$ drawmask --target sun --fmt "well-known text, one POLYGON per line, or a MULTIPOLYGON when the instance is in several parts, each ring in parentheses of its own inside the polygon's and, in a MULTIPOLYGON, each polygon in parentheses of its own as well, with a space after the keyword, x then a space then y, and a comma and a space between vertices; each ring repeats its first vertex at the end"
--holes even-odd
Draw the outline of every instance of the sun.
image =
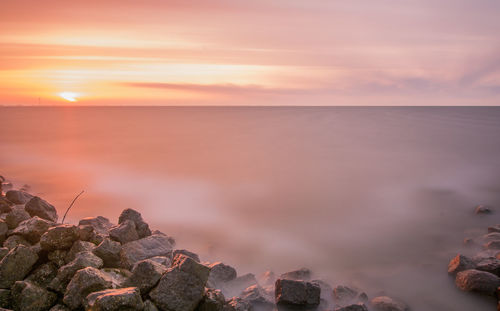
POLYGON ((68 101, 72 102, 76 102, 79 95, 78 93, 72 92, 62 92, 58 94, 60 97, 68 101))

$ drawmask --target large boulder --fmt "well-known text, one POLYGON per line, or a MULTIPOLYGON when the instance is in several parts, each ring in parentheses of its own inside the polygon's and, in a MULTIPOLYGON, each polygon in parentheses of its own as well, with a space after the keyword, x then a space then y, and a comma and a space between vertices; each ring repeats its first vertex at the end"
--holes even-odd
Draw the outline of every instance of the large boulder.
POLYGON ((5 196, 7 200, 15 204, 25 204, 34 197, 30 194, 24 191, 15 190, 11 190, 6 192, 5 196))
POLYGON ((21 245, 19 245, 10 251, 0 262, 0 288, 7 289, 9 288, 17 281, 23 280, 26 276, 31 270, 33 266, 38 260, 38 256, 31 248, 21 245))
POLYGON ((408 311, 409 309, 407 305, 401 302, 387 296, 378 296, 380 297, 376 297, 371 300, 371 304, 372 306, 375 311, 408 311))
POLYGON ((473 269, 475 266, 473 260, 463 255, 459 254, 453 258, 449 263, 448 268, 448 273, 452 275, 456 275, 459 272, 466 270, 473 269))
POLYGON ((93 252, 96 247, 96 245, 90 242, 86 241, 76 240, 72 245, 65 258, 65 261, 69 263, 75 259, 77 254, 84 251, 89 252, 93 252))
POLYGON ((140 213, 132 209, 124 209, 119 217, 119 224, 125 223, 127 221, 131 221, 135 223, 135 226, 140 239, 151 235, 152 234, 148 224, 144 222, 140 213))
POLYGON ((205 286, 207 282, 209 273, 209 268, 197 262, 191 258, 186 256, 181 256, 173 263, 173 267, 169 269, 164 273, 157 286, 149 294, 154 303, 161 309, 181 311, 193 311, 203 298, 205 286))
POLYGON ((65 291, 63 301, 69 308, 76 309, 82 307, 85 298, 91 293, 111 288, 113 284, 111 278, 105 273, 93 267, 88 267, 78 271, 71 280, 65 291))
POLYGON ((488 272, 472 269, 458 272, 455 280, 457 287, 464 291, 473 292, 477 292, 482 294, 494 296, 496 293, 499 286, 500 288, 500 278, 493 274, 488 272))
POLYGON ((31 217, 37 216, 43 219, 45 219, 53 222, 57 222, 58 216, 55 207, 50 204, 44 200, 38 197, 34 197, 28 201, 25 206, 25 210, 29 213, 31 217))
POLYGON ((124 268, 129 269, 138 261, 151 258, 157 256, 163 256, 170 257, 172 250, 172 245, 170 242, 168 237, 163 235, 151 235, 151 236, 135 241, 127 243, 123 245, 120 254, 121 266, 124 268))
POLYGON ((96 217, 88 217, 83 219, 79 221, 79 226, 87 226, 87 225, 92 227, 96 233, 104 235, 108 235, 108 231, 113 225, 108 219, 102 216, 98 216, 96 217))
POLYGON ((13 286, 11 292, 13 305, 15 310, 32 311, 45 311, 50 309, 55 303, 57 299, 57 295, 31 282, 27 281, 17 281, 13 286))
POLYGON ((22 222, 26 220, 30 219, 30 215, 26 212, 23 206, 14 206, 8 214, 6 215, 5 220, 6 224, 7 224, 9 229, 14 229, 22 222))
POLYGON ((43 219, 36 216, 26 220, 20 223, 17 228, 13 230, 12 234, 21 236, 31 243, 37 243, 40 239, 43 234, 53 225, 53 223, 44 219, 43 219))
POLYGON ((248 301, 254 310, 265 311, 269 311, 273 310, 275 306, 273 297, 267 293, 258 285, 254 285, 249 287, 243 291, 240 297, 245 300, 248 301))
POLYGON ((203 297, 202 300, 198 306, 196 310, 199 311, 222 311, 223 308, 225 303, 225 298, 221 291, 219 290, 214 289, 210 288, 205 288, 205 292, 203 297))
POLYGON ((125 286, 132 287, 137 287, 143 295, 149 292, 158 282, 164 273, 168 268, 150 259, 146 259, 136 263, 131 270, 132 274, 129 279, 125 282, 125 286))
POLYGON ((130 242, 135 241, 139 239, 139 236, 136 230, 136 226, 134 222, 127 220, 118 225, 113 227, 109 230, 109 234, 110 238, 123 244, 130 242))
POLYGON ((111 289, 90 293, 85 300, 85 306, 86 310, 103 311, 138 310, 143 310, 144 306, 139 290, 135 287, 127 287, 129 288, 115 289, 111 289))
POLYGON ((58 249, 67 249, 71 248, 73 244, 79 237, 78 227, 72 225, 66 224, 62 224, 50 228, 41 236, 40 240, 40 244, 43 250, 50 251, 58 249))
POLYGON ((113 241, 109 238, 105 238, 93 251, 95 255, 96 255, 102 259, 104 263, 104 267, 116 268, 120 266, 120 254, 122 246, 119 242, 113 241))
POLYGON ((225 283, 233 280, 237 277, 237 273, 235 269, 232 267, 221 262, 216 262, 209 265, 210 270, 209 279, 210 284, 212 284, 216 286, 219 284, 225 283))
POLYGON ((307 307, 314 307, 319 305, 320 301, 320 297, 321 291, 320 287, 316 284, 310 282, 294 280, 284 279, 277 279, 275 286, 275 299, 278 306, 307 307))
POLYGON ((312 274, 311 270, 310 270, 306 268, 302 268, 297 270, 291 271, 285 273, 280 276, 281 279, 300 280, 309 281, 311 278, 312 274))

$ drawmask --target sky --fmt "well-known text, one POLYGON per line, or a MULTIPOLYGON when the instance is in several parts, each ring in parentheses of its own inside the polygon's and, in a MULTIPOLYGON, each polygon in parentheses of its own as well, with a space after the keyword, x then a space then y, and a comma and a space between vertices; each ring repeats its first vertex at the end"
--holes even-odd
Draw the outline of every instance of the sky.
POLYGON ((342 1, 330 0, 231 0, 225 1, 171 0, 84 0, 1 0, 0 5, 0 105, 339 105, 500 105, 500 0, 379 0, 375 1, 357 0, 342 1))

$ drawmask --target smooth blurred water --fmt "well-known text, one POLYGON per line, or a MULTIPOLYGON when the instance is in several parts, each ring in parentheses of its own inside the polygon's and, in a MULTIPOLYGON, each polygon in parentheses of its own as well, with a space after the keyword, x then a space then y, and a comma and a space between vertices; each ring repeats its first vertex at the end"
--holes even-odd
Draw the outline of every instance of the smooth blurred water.
POLYGON ((500 204, 500 108, 428 107, 309 107, 189 107, 132 107, 128 108, 82 107, 2 107, 0 111, 0 173, 18 184, 29 183, 33 191, 55 204, 61 216, 74 196, 82 190, 86 191, 69 214, 70 223, 87 216, 104 215, 115 222, 121 210, 128 207, 138 209, 152 226, 176 237, 179 246, 198 252, 206 260, 221 259, 245 272, 259 273, 271 268, 278 273, 303 266, 311 267, 317 275, 332 282, 359 285, 372 295, 381 291, 406 301, 416 310, 477 310, 494 307, 494 302, 459 292, 446 274, 447 263, 462 247, 462 240, 475 230, 500 222, 499 213, 486 217, 477 217, 472 212, 476 204, 500 204))

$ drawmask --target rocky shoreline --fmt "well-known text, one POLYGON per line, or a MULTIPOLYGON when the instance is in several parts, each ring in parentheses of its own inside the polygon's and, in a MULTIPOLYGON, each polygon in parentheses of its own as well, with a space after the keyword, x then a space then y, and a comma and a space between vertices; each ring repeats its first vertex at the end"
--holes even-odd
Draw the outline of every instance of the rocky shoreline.
MULTIPOLYGON (((81 310, 248 311, 295 310, 376 311, 404 311, 410 309, 405 304, 387 296, 369 298, 362 290, 347 286, 337 286, 333 288, 325 281, 314 279, 311 271, 304 268, 277 276, 270 270, 258 278, 252 274, 239 275, 234 268, 221 262, 202 262, 197 254, 187 250, 175 248, 175 239, 161 232, 151 230, 138 211, 130 209, 123 210, 116 225, 103 216, 83 218, 77 225, 58 223, 58 214, 56 208, 46 201, 27 192, 28 186, 21 190, 12 190, 12 185, 1 178, 5 192, 0 188, 0 305, 0 311, 7 310, 49 311, 81 310)), ((493 294, 500 284, 488 283, 487 287, 482 286, 484 279, 482 273, 498 277, 475 266, 477 281, 469 282, 472 276, 468 259, 459 256, 450 271, 457 276, 457 285, 466 290, 478 290, 493 294)))

